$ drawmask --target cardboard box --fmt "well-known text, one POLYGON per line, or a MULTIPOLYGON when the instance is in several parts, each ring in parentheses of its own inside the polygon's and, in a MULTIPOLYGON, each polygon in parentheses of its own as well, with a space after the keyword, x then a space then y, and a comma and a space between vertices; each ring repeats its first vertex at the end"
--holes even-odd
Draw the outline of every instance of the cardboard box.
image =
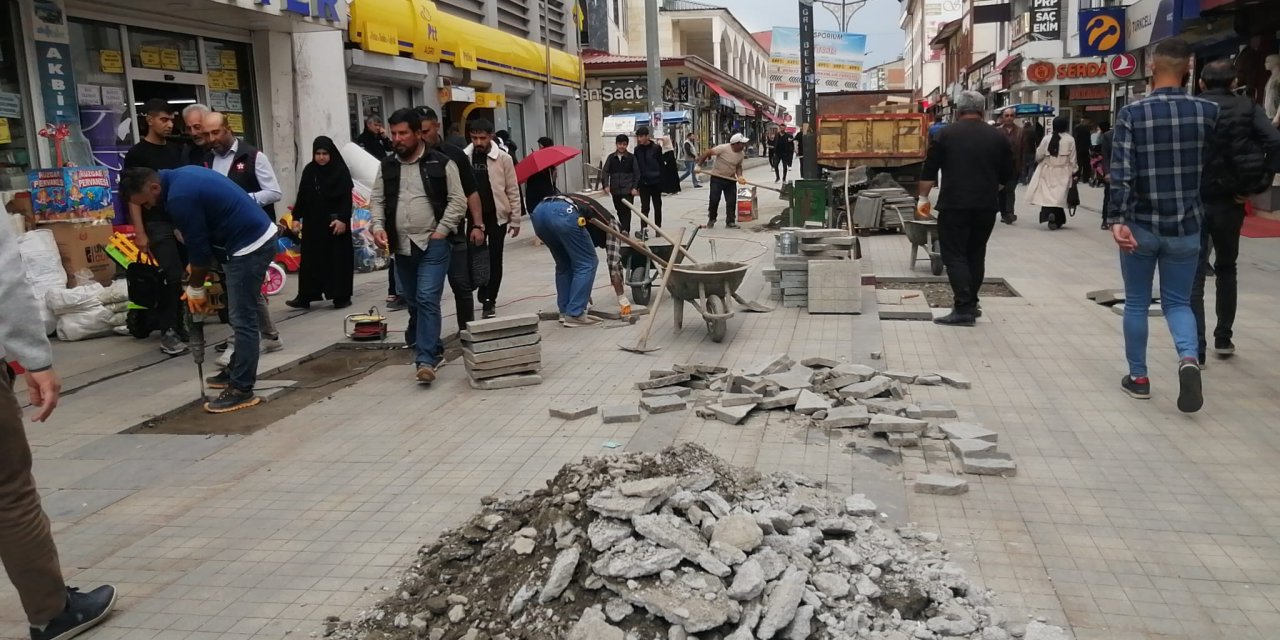
POLYGON ((61 257, 63 267, 68 277, 68 288, 76 285, 75 273, 83 269, 88 269, 93 275, 93 279, 107 287, 115 276, 115 265, 105 249, 109 242, 114 229, 108 224, 58 222, 40 226, 52 232, 61 257))
POLYGON ((29 192, 14 192, 11 199, 5 203, 5 209, 8 213, 22 215, 27 229, 35 228, 35 218, 32 206, 32 201, 29 192))
POLYGON ((30 190, 35 216, 39 222, 112 220, 115 215, 114 200, 111 190, 111 178, 108 168, 84 168, 74 167, 58 169, 40 169, 29 172, 30 190))

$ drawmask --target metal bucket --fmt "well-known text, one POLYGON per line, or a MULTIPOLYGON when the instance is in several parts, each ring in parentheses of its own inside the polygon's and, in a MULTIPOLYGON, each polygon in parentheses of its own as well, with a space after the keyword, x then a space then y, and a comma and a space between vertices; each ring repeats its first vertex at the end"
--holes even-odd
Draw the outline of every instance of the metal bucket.
POLYGON ((780 233, 776 235, 775 246, 775 253, 778 255, 796 255, 798 252, 798 240, 795 228, 784 228, 780 233))

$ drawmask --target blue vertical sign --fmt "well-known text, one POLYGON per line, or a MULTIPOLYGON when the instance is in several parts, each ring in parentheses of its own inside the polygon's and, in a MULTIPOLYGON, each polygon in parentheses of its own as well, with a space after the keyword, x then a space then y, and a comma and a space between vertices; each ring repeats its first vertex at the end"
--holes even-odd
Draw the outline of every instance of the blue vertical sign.
POLYGON ((1113 55, 1126 52, 1125 25, 1126 8, 1121 6, 1090 9, 1084 9, 1079 12, 1080 56, 1085 57, 1113 55))
POLYGON ((46 122, 55 124, 64 122, 79 124, 79 115, 76 91, 72 75, 72 65, 70 47, 66 44, 36 40, 35 47, 37 66, 37 75, 42 94, 45 118, 46 122))

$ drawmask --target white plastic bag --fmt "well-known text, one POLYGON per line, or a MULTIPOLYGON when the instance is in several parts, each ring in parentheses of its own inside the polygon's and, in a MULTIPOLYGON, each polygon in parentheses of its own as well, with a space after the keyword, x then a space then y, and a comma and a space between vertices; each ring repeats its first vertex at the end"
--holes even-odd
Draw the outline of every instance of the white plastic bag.
POLYGON ((51 289, 45 293, 45 301, 48 308, 56 316, 87 310, 95 306, 101 306, 99 295, 104 289, 101 284, 95 283, 73 288, 51 289))
POLYGON ((58 316, 57 323, 57 334, 59 339, 65 341, 76 341, 108 335, 113 335, 116 315, 95 300, 91 303, 87 303, 85 309, 68 313, 58 316))
MULTIPOLYGON (((67 282, 67 277, 52 232, 46 229, 37 229, 23 234, 18 238, 19 250, 22 257, 24 271, 38 301, 44 301, 46 292, 52 289, 64 289, 67 282)), ((56 318, 46 304, 38 305, 46 334, 52 334, 56 327, 56 318)))
POLYGON ((108 306, 115 304, 128 302, 128 285, 127 280, 113 280, 110 286, 104 287, 102 291, 97 295, 99 301, 108 306))

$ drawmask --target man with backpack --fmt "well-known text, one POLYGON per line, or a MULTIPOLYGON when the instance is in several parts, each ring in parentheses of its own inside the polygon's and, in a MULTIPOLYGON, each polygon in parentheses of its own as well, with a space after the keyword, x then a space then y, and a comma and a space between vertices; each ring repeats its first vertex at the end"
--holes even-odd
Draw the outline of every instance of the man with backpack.
POLYGON ((1261 107, 1248 98, 1236 94, 1237 79, 1235 70, 1227 59, 1209 62, 1203 69, 1199 83, 1203 93, 1199 96, 1220 106, 1213 152, 1204 169, 1202 193, 1206 216, 1202 233, 1200 259, 1192 292, 1192 304, 1198 330, 1199 364, 1204 365, 1207 345, 1204 292, 1210 249, 1214 254, 1217 324, 1214 334, 1213 352, 1221 358, 1234 354, 1233 329, 1237 303, 1237 261, 1246 198, 1267 190, 1280 166, 1280 133, 1269 121, 1261 107))

